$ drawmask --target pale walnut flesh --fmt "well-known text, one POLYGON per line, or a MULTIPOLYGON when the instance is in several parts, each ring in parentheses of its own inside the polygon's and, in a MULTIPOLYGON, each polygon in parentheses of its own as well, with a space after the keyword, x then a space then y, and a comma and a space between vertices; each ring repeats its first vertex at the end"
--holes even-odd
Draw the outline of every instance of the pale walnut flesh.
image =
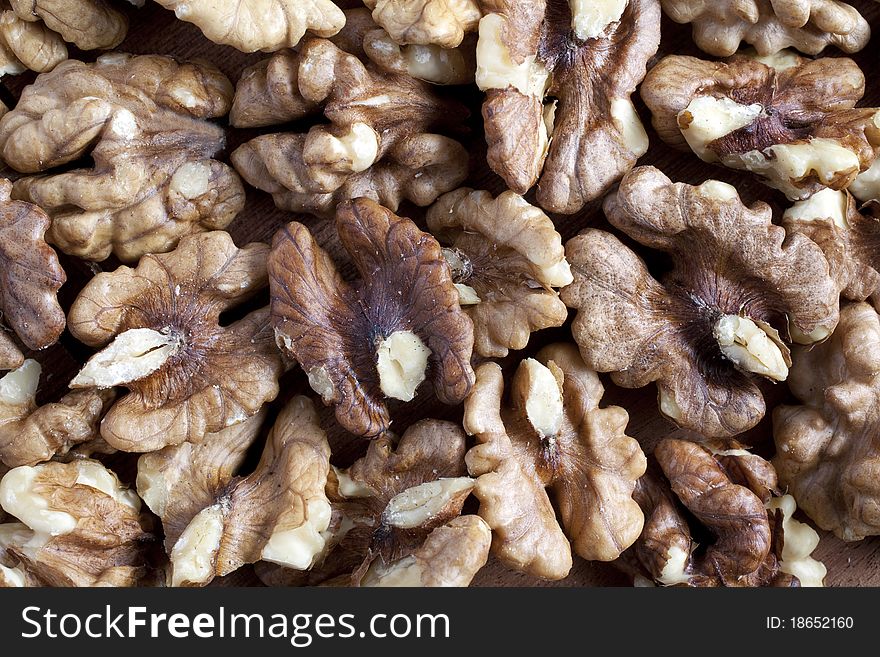
POLYGON ((808 199, 796 203, 783 214, 783 226, 790 232, 802 233, 819 245, 829 263, 832 275, 844 298, 861 302, 880 292, 880 225, 876 203, 870 202, 860 209, 850 192, 827 189, 816 193, 808 199))
POLYGON ((672 182, 656 169, 644 166, 625 176, 617 192, 606 199, 605 212, 611 224, 642 245, 668 253, 673 265, 658 282, 642 260, 613 234, 590 228, 568 242, 565 250, 575 280, 559 294, 565 303, 578 311, 571 330, 588 366, 600 372, 611 372, 612 380, 623 387, 640 387, 656 381, 661 413, 679 425, 713 438, 732 437, 756 425, 765 414, 765 402, 754 377, 785 381, 790 363, 789 346, 793 338, 809 344, 827 337, 838 323, 838 290, 819 247, 801 234, 788 236, 782 228, 772 224, 770 207, 762 203, 746 208, 732 186, 714 180, 695 186, 672 182))
POLYGON ((341 204, 337 210, 335 229, 361 276, 351 283, 344 280, 331 259, 302 224, 293 222, 276 234, 269 260, 272 323, 278 345, 303 368, 313 389, 320 394, 325 404, 334 406, 338 422, 355 435, 378 436, 388 429, 391 420, 385 397, 411 401, 427 378, 441 403, 459 404, 469 393, 474 377, 470 362, 473 343, 473 324, 459 306, 458 295, 438 242, 408 219, 399 217, 367 198, 341 204))
POLYGON ((68 53, 64 40, 57 34, 40 22, 32 22, 21 18, 13 10, 0 11, 0 75, 21 73, 26 68, 40 73, 50 70, 60 62, 67 59, 68 53))
POLYGON ((562 325, 567 318, 567 308, 559 299, 557 289, 573 282, 561 240, 549 216, 509 190, 494 198, 487 192, 463 188, 442 196, 430 209, 426 217, 429 230, 445 245, 443 253, 451 268, 462 306, 474 323, 475 351, 485 357, 505 357, 510 349, 516 350, 525 348, 532 332, 562 325))
POLYGON ((412 78, 408 73, 383 70, 371 63, 366 65, 327 40, 310 38, 296 52, 284 51, 245 70, 238 83, 229 122, 236 127, 255 127, 273 125, 322 114, 329 123, 315 125, 306 133, 276 133, 263 135, 241 145, 230 158, 242 177, 256 187, 272 194, 277 206, 287 210, 330 216, 339 202, 363 196, 370 197, 395 211, 403 199, 427 206, 441 194, 458 186, 467 175, 468 155, 459 142, 432 132, 458 129, 467 112, 460 103, 440 97, 427 83, 412 78))
POLYGON ((255 243, 238 249, 227 232, 217 231, 185 237, 172 253, 143 256, 135 270, 124 266, 113 272, 100 273, 89 282, 76 299, 69 314, 69 328, 73 336, 91 347, 104 348, 89 360, 71 384, 74 388, 124 386, 130 391, 115 403, 101 422, 101 436, 112 446, 123 451, 148 452, 187 441, 199 442, 204 435, 244 421, 277 395, 282 364, 273 339, 268 308, 256 310, 227 326, 220 323, 220 314, 238 306, 266 286, 267 245, 255 243))
MULTIPOLYGON (((57 299, 57 291, 67 280, 55 251, 45 242, 45 234, 50 226, 50 219, 38 206, 9 198, 14 186, 7 180, 0 178, 0 314, 5 324, 11 328, 26 347, 36 350, 45 348, 55 343, 65 328, 65 315, 57 299)), ((8 364, 15 365, 15 358, 8 364)))
POLYGON ((200 445, 181 446, 141 457, 138 478, 140 490, 171 532, 167 537, 172 565, 171 586, 207 585, 214 577, 229 574, 245 564, 262 560, 299 570, 308 570, 324 548, 331 517, 331 506, 325 492, 329 470, 330 447, 313 405, 307 397, 296 396, 284 407, 270 433, 261 459, 255 470, 247 476, 230 477, 259 428, 253 424, 241 430, 229 429, 200 445), (188 484, 180 483, 167 492, 155 488, 179 472, 187 473, 188 484))
POLYGON ((374 29, 364 35, 361 43, 365 56, 383 70, 396 73, 407 74, 414 78, 435 84, 446 85, 468 84, 474 81, 476 68, 475 51, 476 37, 469 37, 458 47, 448 49, 434 44, 422 45, 399 45, 382 29, 374 29))
MULTIPOLYGON (((39 21, 67 42, 82 50, 111 49, 119 45, 125 37, 128 29, 128 21, 124 14, 113 6, 117 0, 109 2, 105 0, 7 0, 14 14, 23 21, 34 22, 39 21)), ((141 4, 132 0, 132 4, 141 4)))
POLYGON ((135 493, 121 485, 115 474, 96 461, 79 460, 69 463, 50 462, 32 467, 24 466, 11 469, 0 481, 0 506, 21 522, 0 524, 0 562, 19 573, 21 586, 137 586, 148 574, 146 548, 154 538, 150 532, 147 516, 141 513, 141 502, 135 493))
POLYGON ((541 208, 570 215, 607 191, 648 150, 648 138, 630 98, 645 74, 645 67, 660 45, 660 0, 634 0, 597 3, 557 0, 523 3, 510 0, 494 0, 482 6, 486 14, 480 21, 477 55, 476 83, 487 93, 483 108, 489 165, 515 193, 524 194, 538 182, 537 200, 541 208))
POLYGON ((799 348, 793 353, 794 361, 789 382, 792 391, 803 406, 778 406, 773 415, 774 435, 777 450, 773 462, 779 474, 781 484, 787 487, 799 506, 820 528, 831 531, 844 540, 853 541, 880 534, 880 444, 877 439, 880 416, 877 411, 880 388, 876 374, 880 369, 880 317, 868 303, 854 303, 842 308, 839 326, 827 341, 811 349, 799 348))
POLYGON ((790 200, 802 200, 825 188, 841 190, 849 186, 859 173, 868 169, 880 151, 880 109, 855 107, 865 92, 865 77, 855 62, 846 58, 823 58, 812 60, 785 53, 784 65, 764 59, 738 55, 719 63, 675 55, 666 57, 649 72, 640 91, 653 116, 653 124, 661 138, 674 146, 689 147, 703 160, 754 173, 764 183, 783 192, 790 200))
POLYGON ((16 180, 12 196, 41 206, 53 221, 46 238, 66 253, 91 260, 104 260, 112 254, 124 262, 135 262, 144 254, 170 251, 185 235, 226 227, 244 206, 244 192, 240 179, 230 167, 212 158, 225 146, 224 129, 207 121, 228 113, 233 88, 220 71, 207 64, 181 63, 160 55, 133 56, 115 53, 101 56, 94 64, 67 60, 25 89, 17 106, 0 120, 0 154, 9 166, 27 175, 16 180), (90 155, 93 167, 58 171, 62 167, 90 155))
POLYGON ((562 579, 572 567, 572 551, 589 560, 613 561, 634 542, 642 531, 643 516, 632 496, 637 479, 645 472, 646 460, 637 442, 624 433, 629 415, 620 407, 598 408, 604 391, 596 373, 587 368, 573 346, 556 344, 544 348, 535 359, 523 360, 513 377, 509 400, 502 400, 504 384, 499 366, 491 362, 479 366, 474 391, 465 403, 464 429, 477 438, 477 445, 468 452, 467 461, 471 475, 477 477, 474 494, 480 501, 480 515, 493 531, 492 553, 510 567, 545 579, 562 579), (561 526, 547 491, 552 491, 561 526))
POLYGON ((195 24, 208 39, 218 44, 228 45, 247 53, 258 51, 272 52, 296 46, 307 32, 322 37, 328 37, 337 33, 345 23, 345 14, 330 0, 157 0, 158 4, 175 12, 177 18, 195 24))
POLYGON ((372 10, 373 20, 386 30, 395 43, 403 45, 407 44, 434 45, 444 48, 454 48, 461 44, 465 34, 476 30, 482 14, 479 3, 473 0, 364 0, 364 4, 372 10))
POLYGON ((639 481, 634 494, 646 516, 644 531, 636 544, 621 558, 621 566, 661 586, 723 587, 759 587, 822 586, 825 567, 810 556, 818 543, 818 535, 810 528, 790 518, 795 509, 791 496, 778 496, 776 472, 769 463, 741 448, 664 438, 653 452, 661 472, 651 472, 639 481), (696 520, 689 523, 685 510, 696 520), (708 537, 701 537, 697 531, 707 533, 708 537))
POLYGON ((36 403, 36 395, 42 368, 35 360, 27 359, 22 366, 0 378, 0 462, 10 467, 33 465, 68 453, 71 449, 99 439, 99 421, 112 402, 115 395, 112 390, 85 389, 71 392, 55 402, 38 407, 36 403))

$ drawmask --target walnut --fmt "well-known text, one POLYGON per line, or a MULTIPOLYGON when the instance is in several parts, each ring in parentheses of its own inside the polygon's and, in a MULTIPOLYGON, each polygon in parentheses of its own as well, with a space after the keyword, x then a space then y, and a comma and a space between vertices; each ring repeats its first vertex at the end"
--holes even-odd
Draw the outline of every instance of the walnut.
POLYGON ((399 217, 367 198, 339 204, 335 225, 340 239, 362 277, 353 283, 345 282, 331 259, 302 224, 292 222, 275 235, 268 263, 270 281, 272 322, 279 347, 302 366, 311 385, 327 405, 334 405, 337 421, 350 432, 364 436, 377 436, 387 430, 391 421, 385 398, 411 401, 423 380, 430 378, 437 398, 445 404, 458 404, 467 396, 475 379, 470 363, 473 344, 473 324, 459 306, 458 294, 438 243, 408 219, 399 217))
POLYGON ((474 493, 481 503, 479 512, 494 532, 492 552, 510 567, 545 579, 565 578, 572 565, 571 549, 588 560, 613 561, 640 536, 644 517, 632 496, 636 481, 645 471, 646 459, 636 440, 624 434, 629 415, 621 407, 598 408, 605 390, 594 372, 587 368, 572 345, 555 344, 544 348, 536 358, 522 361, 512 380, 509 401, 502 403, 504 383, 499 365, 487 362, 478 368, 475 389, 465 403, 464 427, 468 433, 476 436, 478 444, 467 453, 468 470, 477 478, 474 493), (561 520, 561 529, 546 489, 551 489, 561 520))
POLYGON ((880 315, 866 302, 847 305, 841 310, 839 326, 828 341, 811 349, 796 349, 789 386, 803 406, 778 406, 773 413, 773 426, 777 452, 773 461, 783 485, 787 486, 799 505, 820 528, 831 531, 844 540, 853 541, 880 534, 880 446, 876 437, 880 419, 878 400, 880 388, 876 374, 880 369, 880 315))
POLYGON ((561 299, 578 312, 571 329, 589 368, 611 373, 612 381, 629 389, 657 382, 660 412, 681 426, 714 438, 731 437, 754 426, 765 414, 765 402, 753 375, 776 381, 786 380, 790 363, 788 343, 793 339, 806 344, 827 338, 838 322, 838 292, 820 248, 802 235, 786 236, 783 229, 771 223, 771 208, 762 202, 746 208, 733 187, 713 179, 698 186, 674 183, 654 167, 640 167, 624 177, 618 191, 606 199, 605 212, 610 222, 640 244, 669 253, 674 267, 657 282, 642 260, 613 234, 590 228, 566 243, 566 254, 575 282, 561 291, 561 299))
POLYGON ((878 159, 865 171, 859 174, 849 187, 848 190, 853 196, 862 201, 875 201, 880 200, 880 159, 878 159))
POLYGON ((49 71, 60 62, 67 59, 68 53, 64 40, 56 33, 40 22, 32 22, 21 18, 4 3, 0 3, 0 75, 20 73, 27 69, 39 72, 49 71))
POLYGON ((35 360, 27 359, 21 367, 0 378, 0 461, 11 467, 34 464, 67 454, 74 447, 98 440, 98 423, 114 398, 113 390, 100 391, 91 389, 73 391, 56 402, 37 407, 36 396, 42 367, 35 360))
POLYGON ((24 466, 12 469, 0 481, 0 506, 21 522, 0 524, 0 584, 19 586, 136 586, 149 574, 145 552, 149 541, 153 540, 146 514, 141 514, 141 501, 135 493, 121 485, 115 474, 95 460, 79 460, 69 463, 48 462, 34 467, 24 466))
POLYGON ((576 213, 587 202, 604 194, 648 150, 648 138, 630 98, 645 73, 646 64, 659 47, 661 11, 658 0, 611 0, 599 3, 582 0, 528 0, 487 0, 482 5, 486 14, 480 22, 476 82, 487 93, 483 108, 489 165, 515 193, 525 194, 539 179, 537 200, 541 207, 555 212, 576 213))
POLYGON ((389 35, 396 44, 432 44, 445 48, 454 48, 461 44, 465 34, 476 30, 482 14, 479 3, 475 0, 364 0, 364 4, 371 9, 373 18, 389 35))
POLYGON ((641 88, 642 97, 653 114, 653 123, 661 139, 677 147, 689 147, 705 161, 755 173, 766 184, 785 193, 791 201, 803 199, 826 187, 842 190, 873 163, 880 149, 880 109, 854 107, 864 94, 865 77, 855 62, 847 58, 826 58, 808 60, 788 51, 769 58, 734 56, 722 62, 706 61, 691 57, 667 56, 649 72, 641 88))
POLYGON ((754 45, 760 55, 772 55, 786 48, 793 47, 807 54, 816 55, 829 45, 835 46, 848 53, 859 51, 867 44, 871 33, 869 24, 854 7, 836 0, 715 0, 708 2, 701 0, 661 0, 664 11, 674 21, 680 23, 693 23, 693 36, 696 43, 702 50, 712 55, 724 57, 735 53, 742 42, 754 45))
MULTIPOLYGON (((12 183, 0 177, 0 313, 28 349, 43 349, 55 343, 65 328, 65 314, 57 301, 57 291, 66 281, 66 276, 53 249, 46 244, 44 235, 50 224, 49 218, 39 207, 25 202, 11 200, 12 183)), ((0 357, 0 369, 10 369, 22 365, 23 356, 8 338, 9 347, 8 357, 0 357)))
POLYGON ((791 496, 778 496, 776 474, 769 463, 741 448, 724 449, 711 443, 701 444, 683 440, 665 439, 656 446, 654 454, 666 480, 652 473, 640 479, 634 494, 646 516, 644 532, 624 559, 636 562, 635 572, 660 585, 681 585, 701 587, 730 586, 821 586, 826 572, 825 566, 810 556, 820 540, 815 531, 791 517, 796 507, 791 496), (676 500, 680 502, 715 540, 699 550, 687 520, 676 500))
POLYGON ((203 436, 245 420, 277 395, 282 363, 272 338, 268 308, 256 310, 227 326, 219 324, 220 315, 248 299, 266 285, 267 245, 255 243, 237 249, 228 233, 217 231, 184 237, 173 253, 144 256, 135 270, 124 266, 113 272, 100 273, 87 284, 73 304, 68 318, 72 335, 89 346, 104 348, 90 359, 70 384, 72 388, 109 388, 122 385, 131 391, 114 404, 101 423, 101 436, 113 447, 124 451, 147 452, 188 441, 197 443, 203 436))
POLYGON ((365 195, 395 210, 403 198, 424 206, 462 182, 467 174, 468 154, 459 142, 427 132, 436 128, 457 128, 467 112, 458 102, 440 99, 425 83, 404 74, 383 71, 362 62, 325 39, 310 39, 296 52, 282 52, 246 70, 239 81, 230 118, 234 127, 258 127, 292 121, 321 111, 331 123, 312 126, 307 134, 279 133, 260 136, 242 145, 232 155, 233 164, 249 184, 272 194, 278 206, 286 210, 331 215, 336 202, 365 195))
POLYGON ((484 357, 506 356, 509 349, 524 349, 533 331, 563 325, 568 314, 555 289, 571 283, 572 278, 560 237, 548 215, 509 190, 494 198, 487 192, 463 188, 442 196, 427 213, 428 228, 445 246, 443 253, 452 270, 461 305, 474 322, 475 350, 484 357))
POLYGON ((329 468, 330 448, 312 403, 307 397, 296 396, 283 408, 268 438, 260 462, 250 475, 233 477, 260 428, 261 415, 206 438, 202 443, 186 443, 142 456, 138 465, 138 490, 152 510, 162 518, 172 564, 171 585, 206 585, 216 576, 226 575, 244 565, 261 559, 301 570, 310 568, 315 557, 323 550, 332 511, 325 492, 329 468))
MULTIPOLYGON (((122 12, 114 7, 118 3, 114 0, 4 0, 4 4, 10 7, 12 12, 19 20, 33 24, 28 38, 33 38, 38 30, 46 35, 39 46, 35 43, 19 46, 31 51, 31 57, 49 56, 49 51, 43 55, 37 55, 38 48, 47 46, 57 54, 64 45, 58 43, 57 36, 49 37, 49 31, 58 35, 65 41, 73 44, 81 50, 111 49, 119 45, 125 37, 128 29, 128 20, 122 12)), ((131 4, 140 5, 143 1, 130 0, 131 4)), ((66 47, 62 56, 58 60, 66 58, 66 47)), ((22 27, 16 26, 17 31, 24 31, 22 27)), ((50 70, 52 66, 47 68, 34 70, 50 70)), ((28 64, 23 58, 22 63, 28 64)))
POLYGON ((859 209, 854 199, 848 192, 825 189, 804 200, 796 203, 783 214, 783 224, 789 233, 795 232, 804 234, 821 247, 830 265, 832 277, 845 298, 860 301, 880 292, 880 223, 875 215, 876 204, 869 204, 864 215, 859 209))
POLYGON ((92 65, 68 59, 24 90, 17 106, 0 120, 0 153, 7 164, 24 173, 48 172, 44 175, 23 177, 15 182, 12 196, 36 203, 47 211, 53 223, 46 237, 66 253, 92 260, 103 260, 112 253, 124 262, 135 262, 145 253, 170 251, 184 235, 227 226, 244 205, 244 190, 233 169, 211 158, 225 146, 224 129, 203 119, 225 115, 233 93, 229 82, 217 69, 205 64, 184 64, 160 55, 134 56, 113 53, 101 57, 92 65), (57 172, 53 169, 91 155, 94 167, 57 172))
POLYGON ((295 574, 262 567, 257 572, 269 583, 371 586, 467 586, 488 558, 491 531, 479 517, 471 515, 460 516, 462 505, 474 486, 473 479, 467 477, 464 459, 466 438, 461 428, 453 423, 429 419, 420 421, 408 428, 395 446, 396 438, 390 434, 370 442, 366 455, 346 470, 332 469, 328 483, 328 494, 333 510, 328 542, 311 572, 295 574))

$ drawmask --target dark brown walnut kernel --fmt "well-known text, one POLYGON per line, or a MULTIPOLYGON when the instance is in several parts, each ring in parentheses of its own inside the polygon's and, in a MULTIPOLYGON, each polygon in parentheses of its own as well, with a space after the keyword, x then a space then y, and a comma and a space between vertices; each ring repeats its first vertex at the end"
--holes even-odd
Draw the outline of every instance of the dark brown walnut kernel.
POLYGON ((148 452, 187 441, 199 442, 204 435, 244 421, 277 395, 282 359, 273 342, 268 308, 256 310, 227 326, 220 323, 221 313, 233 309, 266 286, 268 246, 257 242, 238 249, 226 232, 216 231, 184 237, 174 252, 144 256, 136 268, 124 267, 96 275, 75 299, 69 315, 69 329, 74 336, 89 346, 104 348, 89 360, 70 385, 74 388, 125 386, 130 391, 116 402, 101 422, 101 436, 112 446, 123 451, 148 452))
POLYGON ((318 245, 306 227, 294 221, 275 235, 268 263, 270 281, 272 322, 279 347, 303 368, 312 387, 328 405, 334 406, 337 420, 347 430, 362 436, 378 436, 388 429, 391 421, 385 398, 411 401, 423 380, 430 379, 440 402, 457 405, 467 396, 475 379, 470 363, 473 341, 473 324, 458 304, 458 294, 438 243, 432 236, 419 230, 411 220, 399 217, 367 198, 339 204, 335 224, 341 242, 361 275, 352 283, 343 280, 328 254, 318 245))
POLYGON ((566 305, 579 311, 571 329, 589 368, 610 373, 614 382, 629 389, 657 382, 660 412, 679 425, 710 437, 732 437, 756 425, 765 414, 765 402, 754 375, 774 381, 785 381, 790 363, 789 344, 793 341, 807 344, 827 338, 838 322, 838 292, 820 248, 802 235, 786 236, 783 228, 772 225, 770 207, 761 202, 746 208, 732 186, 714 180, 694 186, 672 182, 654 167, 640 167, 624 177, 618 191, 605 199, 605 213, 613 225, 644 246, 669 253, 674 267, 657 282, 639 257, 612 234, 591 228, 569 241, 565 250, 575 281, 559 293, 566 305))
POLYGON ((649 72, 641 89, 642 98, 653 113, 653 124, 663 141, 679 147, 690 148, 703 160, 754 173, 766 184, 783 192, 791 200, 804 199, 826 187, 838 190, 847 188, 860 172, 868 169, 880 151, 880 109, 854 107, 865 93, 865 78, 855 61, 845 58, 805 59, 793 53, 781 53, 767 59, 738 55, 721 62, 674 55, 664 58, 649 72))
POLYGON ((571 214, 607 191, 648 150, 648 137, 629 98, 644 76, 647 63, 660 45, 660 0, 620 0, 598 3, 557 0, 490 0, 481 4, 485 14, 479 25, 476 84, 487 93, 483 107, 489 166, 504 179, 510 190, 523 195, 538 181, 537 202, 546 210, 571 214))

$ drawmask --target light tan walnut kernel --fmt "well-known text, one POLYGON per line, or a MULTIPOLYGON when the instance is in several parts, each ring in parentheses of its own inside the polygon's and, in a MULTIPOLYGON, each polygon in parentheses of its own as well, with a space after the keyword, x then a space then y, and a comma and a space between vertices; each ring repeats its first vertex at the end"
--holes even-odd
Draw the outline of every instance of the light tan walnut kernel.
POLYGON ((69 328, 74 337, 90 346, 104 348, 92 357, 70 384, 75 388, 124 386, 130 391, 116 402, 101 422, 101 436, 112 446, 123 451, 148 452, 186 441, 199 442, 204 435, 244 421, 276 396, 283 362, 273 342, 268 307, 253 311, 228 326, 220 323, 220 314, 236 307, 265 287, 268 246, 257 242, 238 249, 227 232, 217 231, 184 237, 173 253, 144 255, 136 269, 123 266, 115 271, 97 274, 85 287, 70 308, 69 328))
POLYGON ((68 51, 63 39, 57 34, 40 22, 32 22, 21 18, 14 11, 7 9, 5 3, 0 3, 0 75, 21 73, 26 69, 41 72, 50 70, 61 61, 67 59, 68 51))
POLYGON ((538 182, 537 203, 546 210, 571 214, 580 210, 587 202, 603 195, 648 150, 648 138, 630 98, 645 74, 645 67, 659 46, 661 13, 659 0, 613 0, 602 2, 555 0, 491 0, 481 3, 485 13, 478 31, 476 83, 486 94, 483 110, 489 165, 515 193, 524 194, 538 182))
POLYGON ((219 70, 207 64, 180 63, 169 57, 157 55, 134 56, 115 53, 101 56, 94 64, 68 60, 38 77, 33 85, 26 87, 17 106, 0 120, 0 153, 7 164, 22 173, 43 175, 21 177, 14 184, 13 197, 39 204, 53 220, 46 238, 66 253, 91 260, 103 260, 113 254, 124 262, 136 262, 143 254, 170 251, 185 234, 226 227, 245 204, 241 181, 230 167, 212 158, 225 146, 224 129, 204 119, 220 117, 230 109, 232 86, 219 70), (94 161, 92 168, 55 171, 88 155, 94 161))
POLYGON ((643 246, 669 253, 673 266, 658 282, 643 261, 613 234, 590 228, 566 243, 566 253, 575 281, 559 293, 564 303, 578 311, 571 329, 589 368, 608 373, 617 385, 634 388, 657 382, 660 412, 680 426, 713 438, 732 437, 756 425, 765 414, 765 402, 754 377, 785 381, 790 363, 789 346, 793 340, 807 344, 823 340, 834 330, 838 319, 838 290, 819 247, 802 235, 787 236, 781 227, 773 225, 770 207, 761 202, 746 208, 733 187, 713 179, 698 186, 674 183, 654 167, 640 167, 624 177, 617 192, 607 197, 603 208, 610 223, 643 246))
POLYGON ((477 445, 466 454, 469 473, 477 478, 474 493, 480 501, 479 513, 493 531, 492 552, 509 567, 546 579, 560 579, 567 576, 572 564, 571 550, 589 560, 613 561, 640 536, 644 516, 631 496, 637 480, 645 471, 646 460, 636 440, 624 434, 629 415, 620 407, 598 408, 604 391, 596 373, 586 367, 574 346, 557 344, 544 348, 535 359, 522 360, 512 380, 509 400, 502 401, 504 383, 499 365, 490 362, 478 367, 475 389, 465 402, 464 430, 477 437, 477 445), (561 528, 547 490, 551 490, 561 521, 561 528))
POLYGON ((562 325, 568 317, 567 308, 559 299, 556 289, 573 282, 560 237, 548 216, 510 190, 493 199, 488 192, 463 188, 444 195, 431 207, 426 218, 429 229, 444 246, 444 257, 450 265, 462 307, 474 322, 475 351, 485 357, 506 356, 509 349, 524 349, 533 331, 562 325))
MULTIPOLYGON (((112 49, 122 42, 126 35, 128 27, 128 19, 116 6, 122 5, 116 0, 5 0, 17 18, 30 23, 44 26, 81 50, 112 49)), ((46 45, 54 49, 58 47, 53 40, 43 41, 41 45, 46 45)), ((130 0, 130 4, 141 5, 142 1, 130 0)))
POLYGON ((647 75, 641 89, 642 98, 653 114, 653 124, 662 139, 673 146, 692 149, 702 160, 753 173, 764 183, 783 192, 791 200, 802 200, 827 187, 837 190, 846 189, 861 171, 868 170, 880 151, 880 108, 855 108, 865 91, 865 77, 855 62, 847 58, 805 59, 793 53, 780 53, 771 59, 738 55, 720 62, 674 55, 663 58, 647 75))
POLYGON ((149 575, 145 550, 153 539, 147 514, 141 514, 141 502, 137 495, 120 484, 115 474, 95 460, 79 460, 69 463, 50 462, 32 467, 24 466, 12 469, 0 481, 0 506, 21 522, 0 524, 0 579, 18 586, 137 586, 149 575))
POLYGON ((302 224, 293 222, 275 234, 269 261, 272 321, 278 346, 304 369, 311 386, 327 404, 335 407, 336 420, 352 434, 371 437, 380 435, 390 427, 391 419, 385 398, 411 401, 424 381, 429 378, 439 401, 457 405, 467 396, 474 381, 470 361, 473 345, 473 323, 459 306, 459 297, 439 244, 432 236, 419 230, 411 220, 399 217, 367 198, 339 204, 335 225, 343 247, 348 251, 361 277, 350 283, 344 280, 331 259, 302 224))
POLYGON ((476 30, 482 14, 477 0, 364 0, 364 4, 372 10, 373 20, 387 31, 393 41, 402 45, 408 44, 435 45, 445 48, 454 48, 460 45, 466 33, 476 30))
POLYGON ((468 154, 457 141, 430 132, 435 129, 458 130, 467 110, 457 102, 441 98, 427 84, 402 73, 381 70, 373 64, 364 65, 356 56, 346 53, 326 39, 308 39, 297 52, 283 51, 245 71, 238 83, 230 119, 234 127, 255 127, 277 124, 311 116, 321 111, 330 122, 313 126, 306 134, 278 133, 263 135, 241 145, 232 155, 232 162, 243 178, 256 187, 272 194, 277 206, 286 210, 330 216, 339 202, 362 196, 372 198, 394 211, 404 199, 427 206, 441 194, 455 188, 467 176, 468 154))
POLYGON ((661 0, 665 13, 677 23, 693 23, 693 39, 703 51, 716 56, 729 56, 735 53, 742 42, 753 45, 760 55, 772 55, 786 48, 792 47, 814 56, 831 44, 849 53, 861 50, 868 42, 871 32, 869 25, 855 7, 837 0, 695 0, 661 0))

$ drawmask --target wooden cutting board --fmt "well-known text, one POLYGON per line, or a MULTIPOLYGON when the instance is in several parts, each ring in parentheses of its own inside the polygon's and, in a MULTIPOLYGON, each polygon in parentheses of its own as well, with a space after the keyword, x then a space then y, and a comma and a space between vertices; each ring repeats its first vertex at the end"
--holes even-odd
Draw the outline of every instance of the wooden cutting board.
MULTIPOLYGON (((244 68, 267 56, 261 53, 247 54, 209 42, 196 27, 181 21, 152 1, 138 11, 120 0, 111 0, 114 4, 123 5, 132 25, 119 50, 137 54, 157 53, 211 61, 235 82, 244 68)), ((638 164, 654 164, 675 181, 697 184, 711 177, 734 184, 747 205, 759 199, 772 204, 777 221, 788 204, 784 197, 748 177, 703 163, 695 156, 668 149, 650 129, 650 114, 635 96, 634 99, 651 137, 651 148, 638 164)), ((305 223, 340 265, 344 275, 354 272, 329 222, 277 210, 268 194, 249 189, 246 207, 228 229, 239 246, 255 240, 269 242, 276 229, 293 219, 305 223)), ((828 566, 827 586, 880 586, 880 536, 848 544, 823 531, 820 544, 814 555, 828 566)), ((661 438, 685 434, 658 414, 654 385, 637 391, 618 388, 605 376, 601 377, 608 388, 604 404, 623 406, 630 414, 628 433, 639 440, 647 452, 661 438)), ((493 558, 475 579, 476 586, 565 586, 630 585, 629 579, 610 565, 587 562, 577 558, 569 577, 559 582, 546 582, 509 571, 493 558)), ((57 399, 91 351, 66 332, 57 346, 30 356, 41 362, 46 377, 39 393, 39 403, 57 399)), ((485 164, 480 114, 481 94, 474 88, 449 88, 447 92, 469 104, 473 115, 458 135, 474 155, 467 186, 501 193, 505 185, 485 164)), ((880 106, 880 57, 880 3, 869 0, 850 0, 869 21, 876 35, 866 49, 853 56, 867 76, 867 92, 861 106, 880 106)), ((399 432, 416 419, 427 417, 461 420, 461 409, 442 406, 430 393, 422 392, 413 403, 391 406, 395 430, 399 432)), ((344 467, 364 452, 365 440, 347 435, 335 423, 331 410, 322 408, 322 422, 330 437, 334 463, 344 467)), ((119 263, 108 259, 97 268, 74 258, 61 256, 69 280, 59 295, 65 311, 95 270, 114 270, 119 263)), ((610 230, 597 200, 573 216, 553 215, 555 226, 566 240, 589 225, 610 230)), ((664 17, 662 45, 656 59, 674 53, 707 57, 694 47, 688 26, 678 26, 664 17)), ((568 325, 534 334, 527 349, 503 360, 506 370, 550 342, 572 340, 568 325)), ((768 417, 740 439, 768 458, 774 452, 768 412, 768 417)), ((293 394, 312 394, 301 371, 293 371, 282 380, 282 395, 272 404, 275 410, 293 394)), ((36 77, 29 73, 1 79, 0 98, 11 107, 23 88, 36 77)), ((135 455, 115 455, 107 461, 128 484, 133 484, 135 455)), ((784 401, 795 402, 785 385, 764 385, 768 408, 784 401)), ((218 581, 217 585, 259 585, 249 566, 218 581)), ((255 135, 273 130, 229 130, 227 153, 255 135)), ((424 210, 406 205, 399 212, 423 225, 424 210)), ((90 62, 98 53, 74 53, 70 55, 90 62)), ((836 49, 828 49, 828 56, 842 56, 836 49)), ((359 6, 357 0, 339 5, 359 6)))

